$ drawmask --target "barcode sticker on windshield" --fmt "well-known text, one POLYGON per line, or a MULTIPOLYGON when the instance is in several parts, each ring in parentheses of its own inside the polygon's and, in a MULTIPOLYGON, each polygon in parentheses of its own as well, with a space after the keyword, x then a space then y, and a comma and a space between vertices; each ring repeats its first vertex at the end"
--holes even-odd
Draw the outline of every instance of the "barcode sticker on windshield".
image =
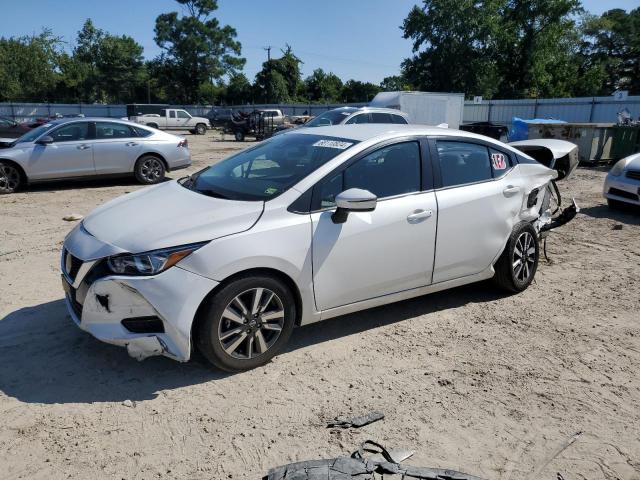
POLYGON ((328 140, 320 140, 313 144, 314 147, 319 147, 332 148, 337 149, 344 150, 348 148, 353 145, 353 143, 340 141, 328 140))

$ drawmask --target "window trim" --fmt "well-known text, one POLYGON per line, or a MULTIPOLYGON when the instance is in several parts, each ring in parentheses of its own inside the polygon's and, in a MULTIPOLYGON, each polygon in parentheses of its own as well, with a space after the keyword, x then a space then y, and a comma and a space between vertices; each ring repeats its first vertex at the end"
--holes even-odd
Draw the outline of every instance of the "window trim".
MULTIPOLYGON (((429 143, 432 167, 434 171, 434 176, 435 190, 438 191, 491 182, 502 179, 513 170, 518 163, 515 156, 510 152, 492 143, 480 139, 458 136, 446 136, 441 135, 429 137, 429 143), (439 155, 437 148, 437 141, 447 142, 455 142, 468 143, 482 146, 488 149, 493 149, 506 155, 509 160, 510 166, 503 174, 498 177, 494 177, 494 169, 490 163, 492 177, 488 179, 448 186, 443 186, 439 155)), ((488 155, 490 161, 490 152, 486 151, 488 155)))
POLYGON ((315 197, 315 191, 319 184, 334 175, 345 170, 358 161, 372 153, 383 148, 396 144, 414 142, 418 143, 420 162, 420 190, 403 194, 381 198, 378 202, 397 199, 411 195, 416 195, 426 193, 434 190, 434 174, 430 152, 431 148, 428 142, 428 136, 412 135, 404 137, 396 138, 383 141, 369 147, 348 159, 321 178, 311 187, 290 204, 287 210, 293 213, 300 214, 308 214, 326 211, 334 210, 336 206, 317 209, 313 209, 315 197), (308 207, 304 211, 300 211, 299 206, 299 200, 303 197, 308 197, 308 207))

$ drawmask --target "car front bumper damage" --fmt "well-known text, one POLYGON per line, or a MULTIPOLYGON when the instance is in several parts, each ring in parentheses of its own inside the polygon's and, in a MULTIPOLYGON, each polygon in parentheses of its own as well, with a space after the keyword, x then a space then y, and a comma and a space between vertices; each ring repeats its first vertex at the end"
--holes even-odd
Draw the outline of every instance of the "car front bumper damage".
POLYGON ((106 273, 106 258, 92 260, 87 257, 83 260, 75 255, 80 249, 76 243, 84 241, 82 237, 90 234, 75 229, 65 242, 62 254, 62 280, 67 308, 71 317, 77 326, 103 342, 124 347, 131 356, 139 360, 159 354, 180 361, 189 361, 191 353, 191 327, 198 308, 202 301, 219 283, 175 266, 155 276, 143 277, 120 276, 106 273), (75 263, 81 262, 80 268, 70 269, 76 275, 70 275, 66 257, 71 254, 75 263))

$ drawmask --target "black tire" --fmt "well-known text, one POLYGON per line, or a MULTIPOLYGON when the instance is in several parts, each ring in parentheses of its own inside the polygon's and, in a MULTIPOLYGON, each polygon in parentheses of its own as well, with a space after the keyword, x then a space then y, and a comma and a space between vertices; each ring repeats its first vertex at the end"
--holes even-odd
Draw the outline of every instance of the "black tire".
POLYGON ((504 251, 494 266, 495 270, 494 281, 502 288, 510 292, 516 293, 523 291, 530 285, 534 278, 537 269, 539 258, 539 245, 537 233, 532 225, 526 222, 521 222, 515 226, 508 240, 504 251))
POLYGON ((156 129, 160 128, 159 127, 158 124, 154 123, 150 123, 146 124, 146 126, 156 129))
POLYGON ((166 172, 166 169, 163 161, 158 157, 151 155, 145 155, 138 159, 134 168, 135 177, 138 182, 144 184, 149 185, 158 183, 164 180, 166 172))
POLYGON ((201 123, 199 123, 198 125, 197 123, 195 130, 195 134, 200 135, 204 135, 206 134, 207 128, 205 124, 201 123))
POLYGON ((244 141, 245 137, 244 132, 240 130, 236 130, 234 133, 235 139, 236 141, 240 142, 244 141))
POLYGON ((288 287, 277 278, 266 275, 257 275, 238 278, 225 286, 203 305, 196 333, 196 345, 201 354, 214 366, 227 372, 237 372, 249 370, 265 364, 281 351, 288 341, 294 328, 296 313, 295 299, 288 287), (253 309, 256 293, 261 288, 257 311, 253 309), (246 314, 242 314, 242 305, 246 310, 246 314), (241 303, 236 303, 239 298, 241 303))
POLYGON ((21 171, 14 165, 8 162, 4 162, 0 161, 0 194, 8 194, 16 192, 22 185, 23 181, 23 177, 21 171))

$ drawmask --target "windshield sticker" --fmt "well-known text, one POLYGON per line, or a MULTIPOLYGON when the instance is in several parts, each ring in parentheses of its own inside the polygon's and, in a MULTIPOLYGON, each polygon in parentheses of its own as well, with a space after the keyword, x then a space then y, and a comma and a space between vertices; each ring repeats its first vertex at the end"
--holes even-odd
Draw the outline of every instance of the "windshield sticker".
POLYGON ((331 148, 337 149, 344 150, 348 148, 353 145, 353 143, 340 141, 326 140, 319 140, 313 144, 314 147, 318 147, 331 148))
POLYGON ((492 153, 491 156, 493 168, 497 170, 501 170, 506 168, 506 158, 504 154, 498 153, 492 153))
POLYGON ((267 195, 272 195, 278 192, 278 189, 273 187, 270 187, 266 189, 264 193, 267 195))

